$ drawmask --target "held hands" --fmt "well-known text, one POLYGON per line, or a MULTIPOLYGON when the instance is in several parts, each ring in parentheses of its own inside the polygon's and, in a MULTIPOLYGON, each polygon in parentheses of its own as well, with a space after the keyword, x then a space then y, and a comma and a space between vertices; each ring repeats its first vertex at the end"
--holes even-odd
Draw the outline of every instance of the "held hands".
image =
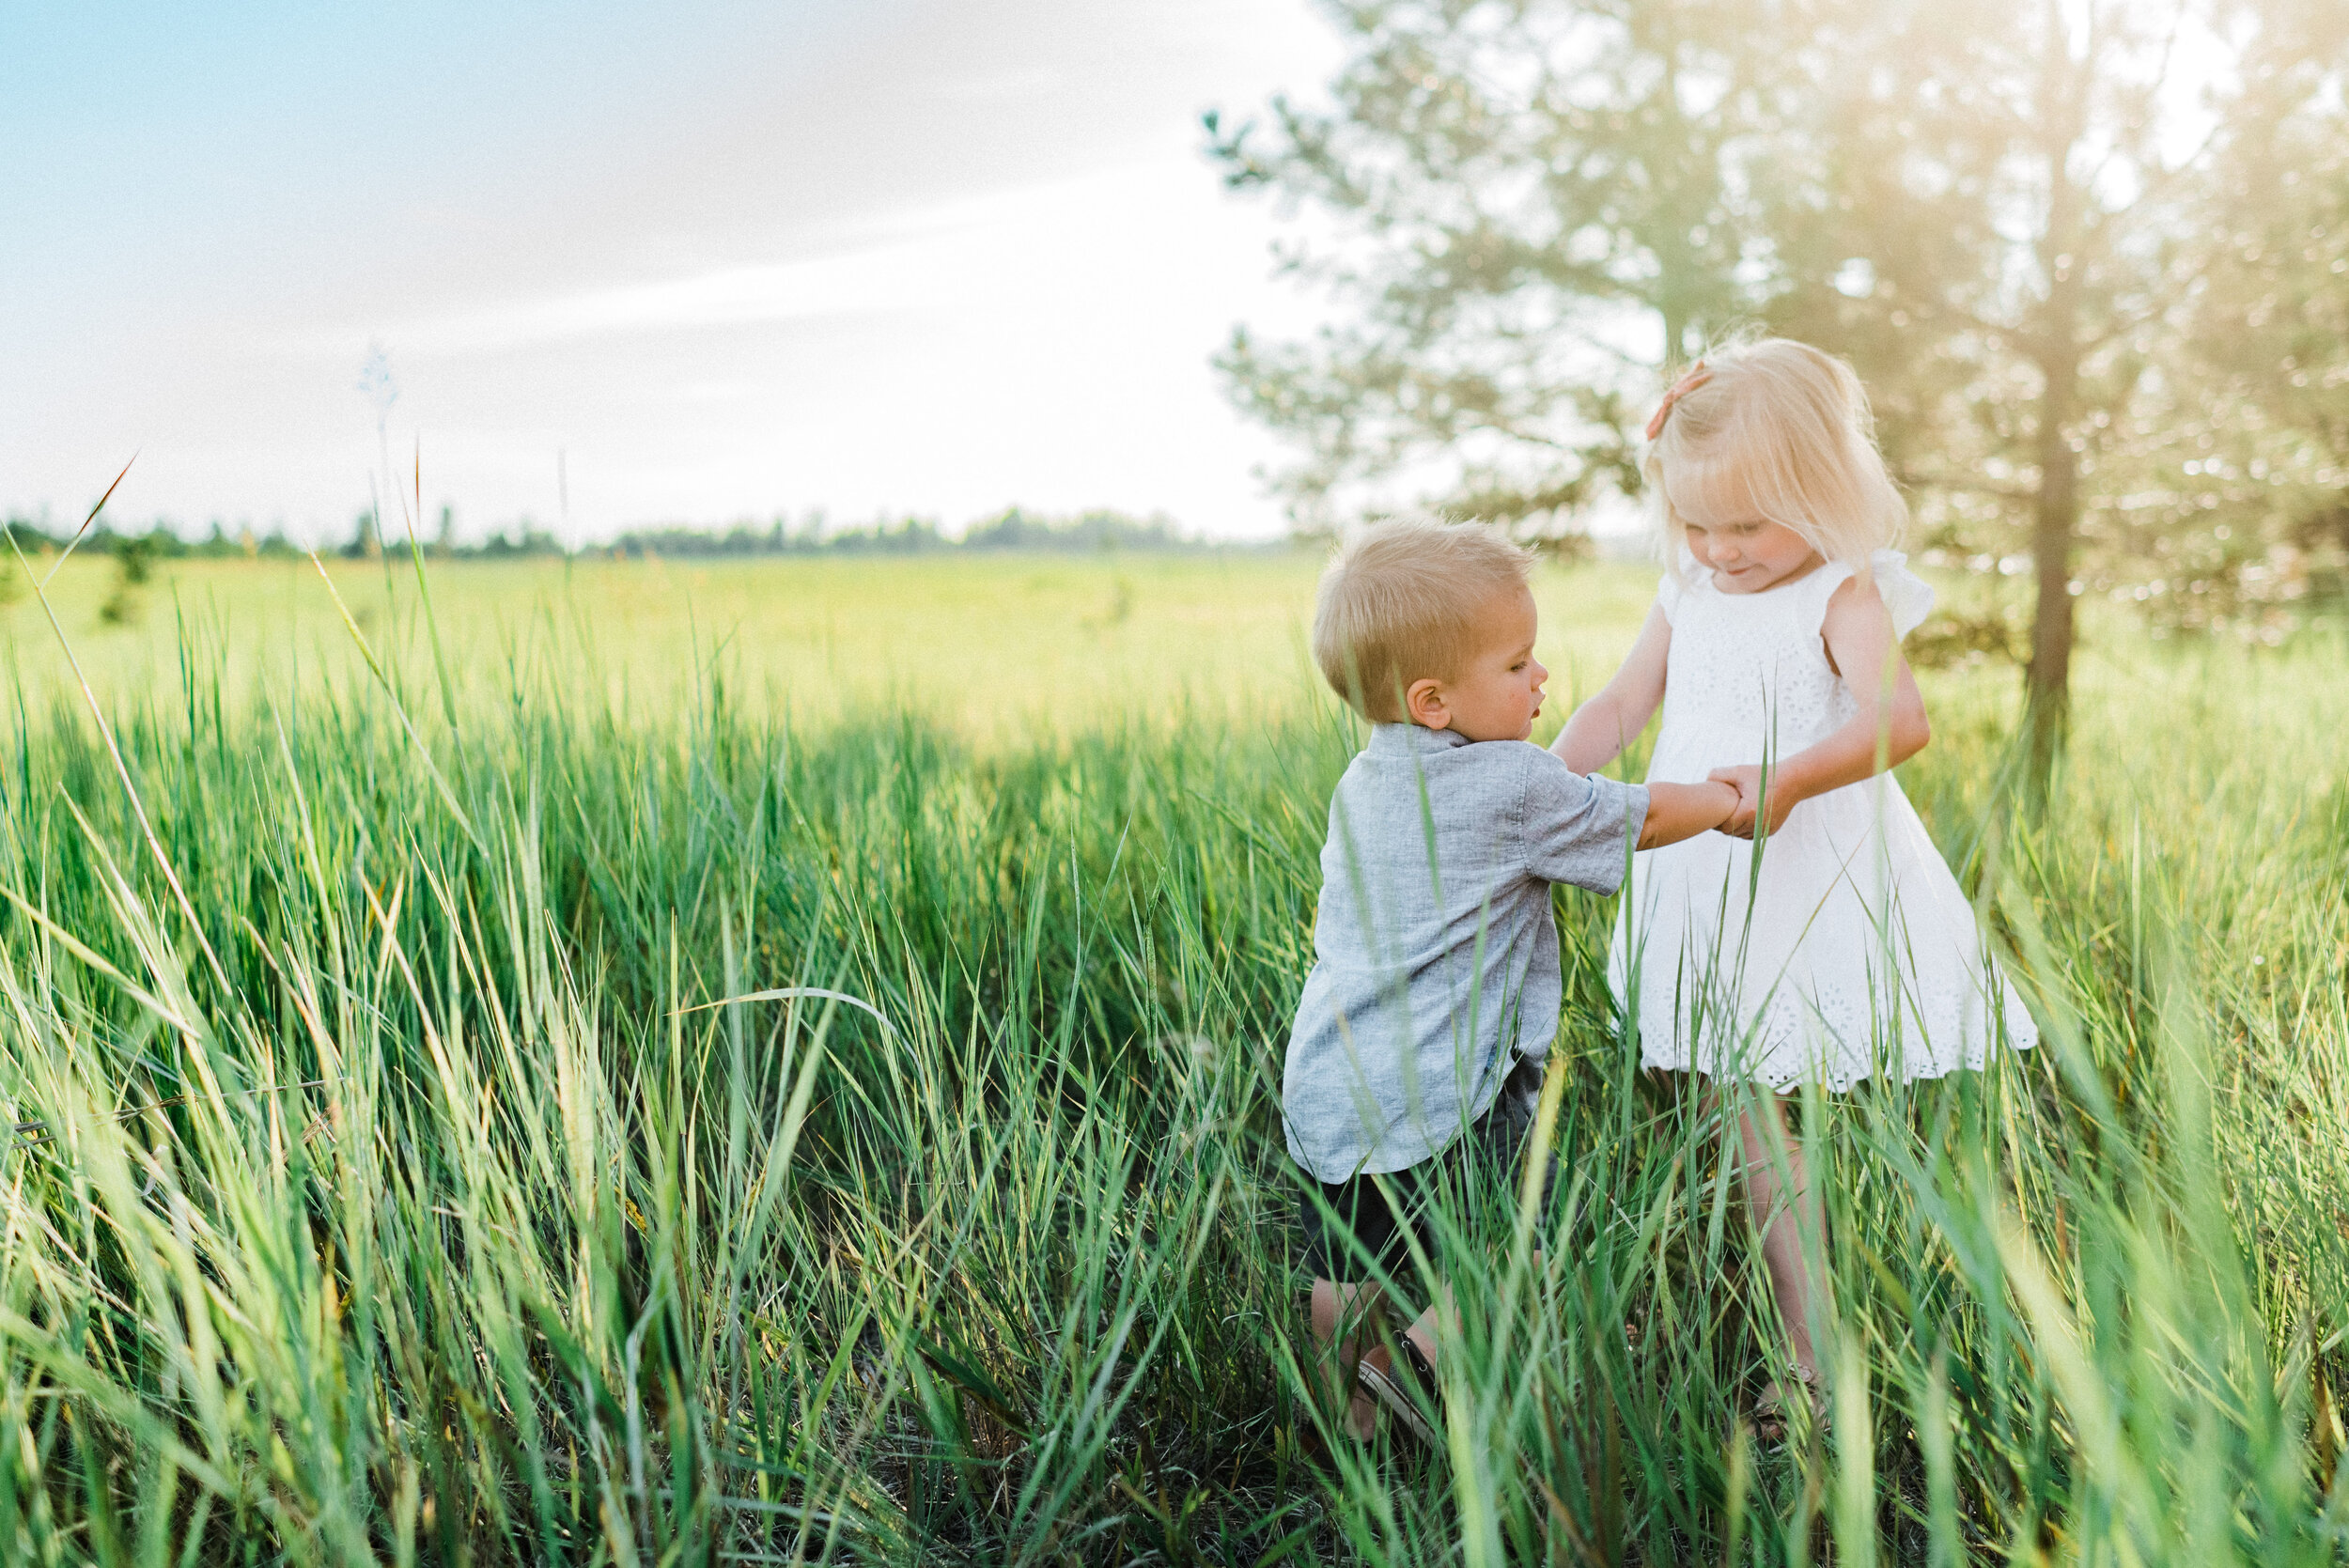
MULTIPOLYGON (((1763 800, 1763 768, 1753 764, 1713 769, 1708 775, 1708 781, 1728 784, 1738 793, 1737 809, 1716 830, 1730 836, 1750 840, 1755 835, 1757 814, 1763 800)), ((1770 779, 1767 832, 1777 832, 1800 798, 1780 774, 1770 779)))

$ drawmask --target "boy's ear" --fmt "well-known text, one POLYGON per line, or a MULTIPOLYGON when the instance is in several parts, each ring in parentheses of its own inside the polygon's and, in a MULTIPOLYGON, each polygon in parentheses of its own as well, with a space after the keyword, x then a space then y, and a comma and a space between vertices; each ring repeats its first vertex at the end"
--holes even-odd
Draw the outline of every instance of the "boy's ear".
POLYGON ((1449 727, 1450 716, 1439 681, 1432 677, 1423 677, 1409 684, 1404 693, 1405 713, 1408 722, 1432 730, 1443 730, 1449 727))

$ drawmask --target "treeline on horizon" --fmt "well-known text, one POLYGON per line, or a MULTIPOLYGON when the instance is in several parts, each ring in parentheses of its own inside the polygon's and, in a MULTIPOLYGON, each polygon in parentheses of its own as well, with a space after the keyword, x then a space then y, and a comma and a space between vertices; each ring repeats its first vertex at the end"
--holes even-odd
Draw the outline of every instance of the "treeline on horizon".
MULTIPOLYGON (((723 557, 809 555, 907 556, 958 552, 1034 551, 1073 553, 1110 551, 1180 552, 1234 548, 1188 535, 1162 513, 1141 518, 1106 508, 1058 517, 1012 507, 949 535, 935 519, 909 516, 835 527, 820 510, 796 520, 780 515, 764 526, 745 520, 718 529, 674 522, 630 529, 611 539, 571 547, 528 518, 471 542, 457 537, 452 509, 443 507, 434 536, 417 541, 426 556, 443 559, 723 557)), ((301 559, 311 552, 276 527, 264 534, 214 522, 204 536, 193 538, 163 520, 142 531, 122 529, 101 520, 84 535, 77 551, 146 563, 168 559, 301 559)), ((383 539, 371 514, 362 513, 350 538, 319 553, 360 560, 406 548, 401 532, 383 539)), ((5 522, 20 549, 31 553, 61 551, 72 542, 75 532, 44 520, 11 517, 5 522)))

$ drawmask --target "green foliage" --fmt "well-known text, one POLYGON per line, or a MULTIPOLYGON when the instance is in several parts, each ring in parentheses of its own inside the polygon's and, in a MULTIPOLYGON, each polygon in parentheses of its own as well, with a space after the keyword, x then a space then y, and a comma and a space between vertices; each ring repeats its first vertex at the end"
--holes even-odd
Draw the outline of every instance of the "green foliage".
POLYGON ((1206 119, 1213 151, 1234 190, 1273 189, 1335 221, 1326 244, 1286 248, 1283 262, 1344 301, 1348 317, 1309 344, 1266 344, 1241 328, 1220 363, 1240 405, 1299 442, 1305 455, 1280 481, 1300 523, 1319 528, 1395 475, 1431 487, 1427 498, 1451 512, 1571 536, 1579 509, 1609 487, 1637 490, 1635 435, 1653 390, 1623 365, 1676 361, 1760 303, 1744 261, 1759 235, 1756 193, 1789 76, 1771 41, 1782 26, 1772 7, 1735 0, 1520 5, 1476 0, 1333 7, 1351 53, 1326 111, 1275 99, 1267 124, 1206 119))
POLYGON ((156 534, 117 536, 105 541, 115 565, 115 584, 99 610, 101 620, 109 625, 121 626, 135 622, 144 608, 143 589, 151 576, 152 563, 158 552, 156 534))
POLYGON ((153 535, 120 537, 113 541, 111 551, 123 584, 132 586, 145 585, 151 574, 151 564, 156 552, 153 535))
POLYGON ((1340 318, 1311 342, 1278 345, 1240 331, 1221 362, 1237 402, 1294 441, 1302 457, 1283 479, 1303 527, 1415 499, 1449 513, 1571 536, 1603 489, 1639 490, 1637 439, 1668 368, 1742 318, 1815 342, 1852 360, 1870 385, 1887 457, 1917 500, 1922 547, 1941 565, 2030 557, 2039 589, 2028 658, 2046 741, 2067 691, 2076 598, 2092 591, 2151 607, 2166 626, 2283 625, 2275 604, 2331 586, 2348 557, 2349 430, 2340 402, 2349 378, 2341 277, 2349 12, 2316 0, 2149 6, 2126 0, 1953 0, 1788 6, 1698 0, 1406 0, 1334 7, 1350 55, 1324 111, 1275 101, 1267 122, 1208 130, 1229 184, 1275 189, 1312 212, 1317 226, 1285 258, 1335 297, 1340 318))
POLYGON ((1185 536, 1162 514, 1141 520, 1111 510, 1095 509, 1070 517, 1050 517, 1014 507, 970 523, 958 538, 946 536, 933 520, 923 518, 878 519, 863 526, 838 527, 820 511, 808 514, 795 525, 780 516, 764 531, 745 522, 723 531, 677 526, 629 531, 613 542, 614 554, 680 556, 923 555, 945 552, 1076 552, 1129 550, 1151 551, 1195 551, 1217 548, 1185 536))
MULTIPOLYGON (((1781 250, 1785 280, 1773 322, 1852 355, 1873 390, 1891 456, 1919 496, 1926 540, 1945 556, 2008 552, 2027 537, 2037 586, 2029 670, 2044 756, 2068 689, 2077 598, 2184 579, 2177 602, 2208 613, 2227 596, 2205 593, 2222 574, 2183 564, 2209 554, 2216 520, 2174 489, 2179 421, 2194 419, 2214 387, 2187 348, 2192 303, 2217 246, 2209 210, 2239 172, 2228 159, 2263 122, 2295 118, 2336 94, 2349 62, 2349 28, 2310 25, 2314 13, 2295 0, 2226 6, 1989 0, 1983 4, 1883 7, 1833 42, 1809 151, 1813 200, 1792 205, 1781 250)), ((2233 522, 2248 537, 2273 538, 2281 519, 2253 514, 2233 522)))
MULTIPOLYGON (((302 553, 279 530, 258 538, 245 529, 232 536, 222 522, 214 520, 206 538, 192 540, 181 536, 169 522, 157 520, 144 533, 119 533, 103 520, 89 529, 77 550, 118 558, 127 551, 138 551, 143 568, 150 571, 156 563, 190 559, 297 559, 302 553)), ((75 529, 17 515, 4 521, 28 556, 44 550, 54 552, 73 541, 75 529)))
POLYGON ((592 634, 553 616, 503 666, 432 658, 414 601, 378 623, 385 684, 320 678, 237 700, 194 642, 174 685, 108 706, 142 821, 88 711, 39 706, 0 759, 0 1091, 12 1111, 0 1266, 0 1557, 8 1560, 1128 1562, 1915 1561, 2341 1562, 2349 1528, 2339 1434, 2349 1294, 2349 1018, 2342 1011, 2349 763, 2337 648, 2128 647, 2083 667, 2082 737, 2047 819, 2016 826, 1998 785, 2013 705, 1978 677, 1930 676, 1938 741, 1907 784, 2020 958, 2050 1042, 1988 1074, 1803 1108, 1828 1191, 1842 1375, 1833 1433, 1766 1450, 1740 1427, 1776 1342, 1719 1145, 1687 1102, 1638 1078, 1603 1000, 1604 902, 1561 898, 1570 992, 1551 1132, 1567 1172, 1546 1217, 1496 1186, 1466 1203, 1437 1254, 1465 1310, 1446 1354, 1447 1452, 1344 1447, 1311 1405, 1272 1084, 1309 942, 1323 802, 1356 737, 1328 702, 1263 703, 1251 713, 1071 714, 1064 729, 983 749, 887 704, 817 728, 742 705, 711 663, 625 719, 609 706, 592 634))
MULTIPOLYGON (((2143 513, 2152 525, 2139 536, 2164 569, 2132 588, 2159 621, 2175 626, 2250 625, 2272 636, 2281 630, 2294 601, 2349 596, 2349 101, 2337 93, 2280 96, 2223 146, 2221 170, 2200 214, 2212 237, 2187 308, 2190 354, 2179 376, 2143 513), (2175 527, 2179 516, 2197 518, 2200 527, 2175 527)), ((2259 63, 2263 72, 2288 79, 2315 72, 2349 25, 2338 8, 2310 6, 2259 63)))
MULTIPOLYGON (((972 520, 959 536, 950 536, 930 518, 881 518, 859 526, 838 526, 818 510, 793 521, 781 516, 763 528, 745 521, 723 529, 677 524, 630 530, 604 545, 583 547, 583 556, 707 558, 792 556, 876 556, 1015 552, 1082 553, 1121 551, 1159 553, 1228 553, 1236 547, 1192 538, 1161 513, 1143 519, 1097 507, 1064 518, 1012 508, 972 520)), ((113 556, 141 584, 154 563, 164 560, 267 558, 299 559, 305 555, 278 531, 257 539, 247 529, 233 536, 217 520, 201 540, 183 537, 171 523, 158 520, 142 534, 117 534, 101 522, 80 547, 113 556)), ((566 557, 575 552, 527 517, 474 543, 458 542, 454 508, 442 506, 431 536, 419 536, 419 546, 435 558, 498 560, 566 557)), ((379 560, 383 548, 373 511, 357 514, 351 537, 330 554, 348 560, 379 560)), ((7 520, 24 550, 61 549, 73 536, 22 517, 7 520)), ((408 548, 395 518, 391 546, 396 555, 408 548)))

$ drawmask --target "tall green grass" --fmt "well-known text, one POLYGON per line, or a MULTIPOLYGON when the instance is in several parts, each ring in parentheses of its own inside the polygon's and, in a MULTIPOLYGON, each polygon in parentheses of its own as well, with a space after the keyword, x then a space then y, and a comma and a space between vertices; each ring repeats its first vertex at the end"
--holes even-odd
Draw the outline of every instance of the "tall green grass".
POLYGON ((1909 784, 2006 942, 2048 1041, 1986 1074, 1805 1104, 1802 1132, 1828 1195, 1837 1395, 1831 1430, 1762 1446, 1745 1422, 1778 1342, 1720 1143, 1690 1101, 1638 1075, 1607 1008, 1602 900, 1562 896, 1570 1000, 1543 1126, 1566 1172, 1547 1212, 1498 1181, 1470 1196, 1428 1259, 1463 1304, 1445 1351, 1446 1446, 1348 1445, 1314 1403, 1272 1087, 1310 938, 1323 803, 1355 737, 1306 695, 1250 721, 1159 712, 979 751, 910 708, 805 727, 736 706, 709 667, 620 717, 596 678, 590 636, 550 617, 532 659, 437 667, 415 637, 366 675, 233 696, 192 642, 173 682, 109 712, 128 790, 88 710, 27 705, 0 786, 0 1086, 17 1128, 0 1164, 0 1562, 2341 1562, 2349 1548, 2340 1405, 2349 1391, 2348 700, 2331 644, 2262 653, 2116 644, 2084 676, 2078 739, 2049 815, 2027 820, 1999 786, 2008 708, 1998 675, 1936 683, 1937 740, 1909 784))

